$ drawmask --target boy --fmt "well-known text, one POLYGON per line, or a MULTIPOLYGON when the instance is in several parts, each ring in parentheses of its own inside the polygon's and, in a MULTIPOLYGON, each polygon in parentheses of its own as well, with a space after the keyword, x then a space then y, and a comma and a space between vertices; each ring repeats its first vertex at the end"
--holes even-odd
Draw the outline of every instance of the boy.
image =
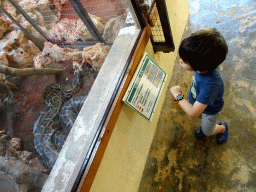
POLYGON ((174 97, 174 100, 178 102, 182 109, 190 116, 195 117, 202 114, 202 125, 197 127, 195 130, 195 136, 198 138, 204 138, 205 136, 216 135, 215 139, 217 143, 225 143, 228 138, 228 122, 222 121, 218 124, 216 124, 221 110, 224 104, 223 98, 224 90, 224 83, 220 72, 217 67, 224 61, 228 52, 228 47, 222 35, 214 28, 208 28, 197 31, 182 41, 179 50, 180 59, 179 60, 181 66, 188 71, 194 71, 192 85, 189 94, 189 102, 185 99, 180 86, 173 86, 170 90, 174 97))

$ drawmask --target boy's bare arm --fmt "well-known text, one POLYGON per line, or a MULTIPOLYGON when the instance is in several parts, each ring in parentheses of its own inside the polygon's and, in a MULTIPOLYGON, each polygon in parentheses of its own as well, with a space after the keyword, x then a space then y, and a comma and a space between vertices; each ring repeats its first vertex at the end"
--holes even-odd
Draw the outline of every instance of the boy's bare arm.
MULTIPOLYGON (((197 100, 193 105, 189 103, 186 99, 182 99, 184 100, 179 101, 179 103, 181 107, 188 115, 192 117, 196 117, 200 115, 205 109, 208 106, 206 105, 201 103, 200 104, 197 100)), ((175 86, 170 89, 170 90, 174 97, 177 97, 181 92, 182 94, 181 87, 179 86, 175 86)))
POLYGON ((188 115, 192 117, 196 117, 200 115, 205 109, 207 106, 207 105, 199 103, 197 100, 193 105, 189 103, 186 99, 182 99, 184 100, 179 101, 179 103, 181 107, 188 115))

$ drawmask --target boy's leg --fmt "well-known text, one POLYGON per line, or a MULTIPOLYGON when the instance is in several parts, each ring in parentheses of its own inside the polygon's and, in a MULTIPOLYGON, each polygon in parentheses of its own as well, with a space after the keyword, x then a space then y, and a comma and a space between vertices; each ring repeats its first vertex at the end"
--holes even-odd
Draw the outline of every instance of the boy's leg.
POLYGON ((195 136, 198 138, 204 138, 205 136, 216 135, 215 137, 215 141, 219 144, 223 144, 223 143, 227 142, 228 138, 228 126, 227 122, 223 121, 222 121, 218 124, 215 123, 217 122, 219 115, 219 113, 218 113, 214 115, 212 115, 202 114, 202 126, 197 127, 195 130, 195 136))
POLYGON ((202 116, 202 132, 207 136, 214 135, 218 133, 226 131, 225 130, 225 125, 217 125, 216 122, 217 122, 219 117, 219 113, 212 115, 208 115, 203 113, 202 116))
POLYGON ((226 126, 224 124, 218 125, 220 124, 216 124, 214 133, 212 134, 215 135, 219 133, 224 133, 226 130, 226 126))
MULTIPOLYGON (((224 127, 222 127, 222 130, 226 130, 225 131, 217 133, 215 137, 215 141, 219 144, 223 144, 223 143, 227 142, 228 138, 228 126, 227 122, 223 121, 222 121, 218 124, 220 125, 224 125, 224 127)), ((221 130, 220 126, 216 131, 221 130)))

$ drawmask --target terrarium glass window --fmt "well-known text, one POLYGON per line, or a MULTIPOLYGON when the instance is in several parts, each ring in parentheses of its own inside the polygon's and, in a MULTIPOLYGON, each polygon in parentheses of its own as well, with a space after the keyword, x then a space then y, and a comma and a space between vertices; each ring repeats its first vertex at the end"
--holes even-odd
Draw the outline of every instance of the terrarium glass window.
MULTIPOLYGON (((6 185, 0 185, 0 191, 4 191, 8 187, 14 191, 41 191, 54 166, 79 113, 93 86, 96 79, 100 77, 100 72, 117 37, 127 33, 125 29, 129 30, 138 28, 131 9, 126 0, 86 0, 82 1, 74 0, 2 0, 0 6, 0 129, 0 184, 7 179, 6 185)), ((136 41, 129 41, 130 44, 136 41)))

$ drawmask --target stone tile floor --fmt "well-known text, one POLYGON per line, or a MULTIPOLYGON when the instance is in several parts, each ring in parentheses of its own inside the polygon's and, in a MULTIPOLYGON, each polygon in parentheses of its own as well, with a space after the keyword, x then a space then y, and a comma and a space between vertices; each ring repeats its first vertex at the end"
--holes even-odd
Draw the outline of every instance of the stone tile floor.
MULTIPOLYGON (((229 53, 226 60, 221 66, 221 71, 224 77, 225 85, 225 105, 221 113, 219 120, 226 120, 229 124, 229 138, 228 142, 222 145, 217 145, 214 141, 214 137, 210 137, 205 141, 199 141, 194 138, 194 128, 201 124, 201 118, 190 118, 177 104, 173 102, 171 94, 167 92, 161 114, 145 167, 140 186, 139 192, 152 192, 161 191, 165 192, 192 191, 198 192, 215 191, 228 191, 232 192, 245 191, 256 191, 256 123, 256 64, 256 2, 253 0, 189 0, 190 12, 190 16, 183 36, 187 37, 193 32, 206 27, 215 27, 222 33, 228 44, 229 48, 229 53)), ((188 72, 181 68, 176 59, 173 75, 169 87, 179 84, 183 88, 185 93, 189 91, 192 73, 188 72)))

